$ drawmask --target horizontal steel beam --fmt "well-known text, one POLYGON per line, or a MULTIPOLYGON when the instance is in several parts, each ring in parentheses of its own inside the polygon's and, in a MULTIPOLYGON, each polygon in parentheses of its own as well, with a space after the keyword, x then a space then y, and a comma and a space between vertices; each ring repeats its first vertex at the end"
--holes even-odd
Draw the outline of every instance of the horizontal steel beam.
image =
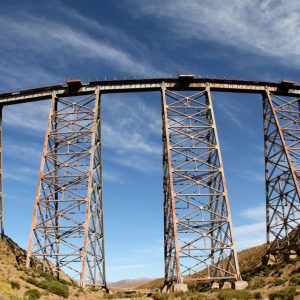
POLYGON ((292 84, 287 86, 287 85, 283 83, 237 80, 219 79, 203 78, 194 78, 188 81, 183 81, 178 78, 154 78, 150 79, 137 79, 125 80, 103 81, 92 81, 82 85, 76 90, 75 90, 66 84, 51 86, 0 94, 0 105, 7 105, 50 99, 54 92, 58 97, 75 96, 95 93, 94 92, 98 86, 102 94, 103 93, 115 93, 138 92, 160 91, 163 82, 168 90, 199 90, 204 89, 209 82, 211 91, 218 92, 233 92, 259 94, 263 93, 267 87, 270 92, 277 95, 300 96, 300 86, 292 84))

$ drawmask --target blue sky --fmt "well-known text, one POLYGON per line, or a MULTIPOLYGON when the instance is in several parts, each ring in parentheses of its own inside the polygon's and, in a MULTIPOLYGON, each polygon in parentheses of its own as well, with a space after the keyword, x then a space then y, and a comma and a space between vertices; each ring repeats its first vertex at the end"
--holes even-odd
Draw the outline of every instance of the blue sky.
MULTIPOLYGON (((202 76, 277 81, 287 78, 299 82, 300 68, 300 3, 296 0, 285 1, 231 0, 191 1, 141 1, 135 0, 113 1, 29 1, 7 1, 1 5, 0 18, 0 92, 60 83, 67 79, 78 78, 83 80, 164 76, 175 76, 179 72, 189 72, 202 76)), ((163 215, 160 96, 156 93, 103 95, 103 146, 105 221, 107 272, 109 282, 125 278, 163 276, 163 215)), ((261 243, 265 240, 264 205, 264 181, 262 115, 260 96, 222 93, 213 95, 215 109, 233 219, 234 229, 238 250, 261 243)), ((49 105, 48 101, 6 107, 4 111, 4 180, 6 233, 22 246, 27 247, 31 217, 49 105)))

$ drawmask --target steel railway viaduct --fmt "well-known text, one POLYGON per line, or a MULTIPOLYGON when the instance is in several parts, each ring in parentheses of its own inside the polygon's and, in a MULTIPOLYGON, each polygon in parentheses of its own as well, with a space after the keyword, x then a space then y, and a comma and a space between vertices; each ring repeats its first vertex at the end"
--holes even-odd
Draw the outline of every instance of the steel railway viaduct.
POLYGON ((79 282, 81 286, 90 285, 106 287, 104 241, 102 181, 101 95, 108 93, 142 92, 161 91, 162 117, 164 206, 164 238, 165 284, 179 284, 191 280, 216 282, 241 280, 222 160, 213 105, 212 92, 252 93, 261 97, 263 108, 266 197, 266 214, 268 254, 271 258, 281 251, 287 252, 290 257, 295 256, 295 243, 298 238, 300 187, 300 125, 300 86, 291 81, 284 81, 280 83, 202 78, 196 78, 192 75, 182 74, 175 78, 166 78, 102 81, 94 81, 84 84, 79 80, 70 80, 66 84, 0 94, 0 148, 1 152, 0 167, 0 229, 4 235, 3 214, 2 172, 2 108, 7 105, 51 99, 50 109, 33 211, 27 258, 28 268, 32 257, 40 259, 58 277, 62 270, 79 282))

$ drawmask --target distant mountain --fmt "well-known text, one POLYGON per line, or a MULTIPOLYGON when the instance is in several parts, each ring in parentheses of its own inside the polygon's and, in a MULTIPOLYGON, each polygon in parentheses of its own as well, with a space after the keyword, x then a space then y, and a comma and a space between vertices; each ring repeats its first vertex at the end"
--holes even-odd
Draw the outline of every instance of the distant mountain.
POLYGON ((118 289, 122 288, 124 289, 129 288, 133 289, 141 285, 146 284, 146 283, 154 280, 154 278, 138 278, 136 279, 126 279, 114 282, 108 282, 108 287, 111 288, 118 288, 118 289))

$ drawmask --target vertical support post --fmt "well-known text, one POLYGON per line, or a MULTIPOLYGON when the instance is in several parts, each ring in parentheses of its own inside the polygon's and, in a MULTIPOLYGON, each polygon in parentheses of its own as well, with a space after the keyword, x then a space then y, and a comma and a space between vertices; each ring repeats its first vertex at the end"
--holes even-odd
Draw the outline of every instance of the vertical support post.
POLYGON ((2 143, 2 121, 3 107, 1 104, 0 109, 0 232, 2 239, 4 236, 4 209, 3 205, 4 201, 3 188, 3 162, 2 143))
MULTIPOLYGON (((35 233, 37 220, 38 207, 40 200, 41 191, 42 185, 43 173, 45 162, 45 158, 47 153, 48 141, 50 135, 51 127, 51 123, 52 117, 54 113, 56 97, 54 93, 53 92, 50 107, 46 132, 44 142, 41 162, 39 174, 38 181, 36 189, 36 195, 34 203, 30 233, 28 245, 28 249, 26 259, 26 267, 29 269, 32 256, 34 233, 35 233)), ((44 230, 43 235, 43 239, 46 239, 47 232, 46 234, 47 227, 45 227, 44 230)), ((38 242, 43 250, 42 252, 45 254, 45 249, 41 245, 41 241, 38 242)), ((44 259, 44 256, 42 256, 42 259, 44 259)))
MULTIPOLYGON (((94 159, 96 146, 97 128, 99 117, 99 90, 98 87, 95 91, 95 96, 94 117, 92 129, 92 143, 90 153, 90 164, 88 178, 88 187, 86 201, 85 223, 84 226, 84 240, 82 254, 82 270, 80 278, 80 286, 85 288, 86 275, 87 253, 88 250, 89 234, 91 234, 89 229, 91 217, 91 199, 93 191, 93 187, 94 183, 93 181, 94 163, 94 159)), ((95 278, 95 274, 93 274, 94 279, 95 278)), ((89 241, 93 243, 95 241, 89 241)), ((96 253, 95 254, 96 257, 96 253)))
POLYGON ((270 217, 269 196, 268 198, 269 192, 269 173, 268 152, 268 144, 267 146, 268 140, 268 133, 267 112, 267 103, 265 95, 262 95, 263 111, 263 117, 264 137, 264 150, 265 170, 265 184, 266 204, 266 224, 267 250, 267 254, 270 254, 270 217))
MULTIPOLYGON (((220 183, 223 187, 223 196, 224 196, 227 213, 228 231, 229 229, 230 234, 232 254, 233 256, 234 269, 236 273, 236 280, 241 280, 241 276, 239 266, 236 248, 235 245, 235 241, 233 231, 232 219, 231 214, 229 199, 225 177, 222 157, 219 140, 216 124, 215 115, 211 97, 210 88, 209 83, 206 86, 206 93, 208 101, 208 105, 210 109, 211 113, 211 117, 212 127, 214 132, 215 138, 215 145, 219 162, 219 170, 221 177, 221 183, 220 183)), ((214 216, 211 217, 211 222, 214 222, 214 216)), ((214 235, 211 240, 215 241, 214 235)))
POLYGON ((165 267, 166 265, 165 279, 166 283, 171 280, 170 276, 171 274, 176 277, 176 283, 181 283, 182 281, 180 273, 180 268, 179 253, 178 244, 177 221, 175 210, 175 202, 173 180, 173 172, 171 158, 171 148, 169 135, 169 131, 167 119, 167 114, 166 91, 165 84, 163 83, 161 88, 162 100, 162 113, 163 135, 163 149, 164 155, 163 159, 164 171, 164 214, 165 222, 164 220, 165 228, 165 267), (176 272, 170 270, 170 268, 174 268, 174 264, 176 272))

